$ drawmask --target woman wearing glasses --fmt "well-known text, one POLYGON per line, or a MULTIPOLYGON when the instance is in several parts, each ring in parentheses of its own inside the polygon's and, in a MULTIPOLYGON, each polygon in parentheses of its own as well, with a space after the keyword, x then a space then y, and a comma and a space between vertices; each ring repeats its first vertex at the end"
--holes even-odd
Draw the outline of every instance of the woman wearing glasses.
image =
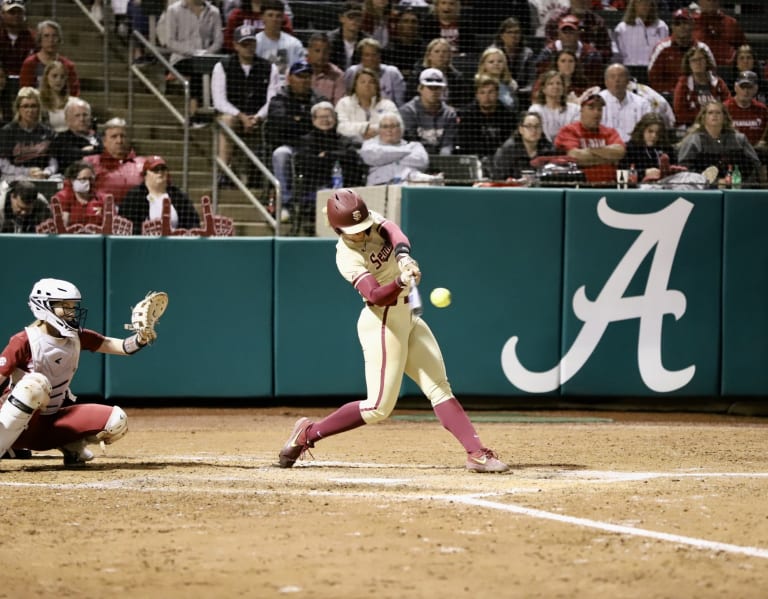
POLYGON ((702 47, 693 46, 686 53, 683 59, 681 68, 683 73, 679 78, 675 87, 673 107, 678 125, 687 126, 691 125, 696 118, 702 105, 708 100, 718 100, 723 102, 732 96, 725 81, 716 74, 716 67, 710 55, 702 47))
POLYGON ((511 135, 497 151, 494 157, 493 168, 493 179, 498 180, 505 180, 509 178, 520 179, 523 171, 532 169, 531 160, 541 156, 549 156, 556 153, 555 149, 552 144, 542 133, 542 123, 541 116, 536 113, 530 112, 523 115, 516 132, 511 135))

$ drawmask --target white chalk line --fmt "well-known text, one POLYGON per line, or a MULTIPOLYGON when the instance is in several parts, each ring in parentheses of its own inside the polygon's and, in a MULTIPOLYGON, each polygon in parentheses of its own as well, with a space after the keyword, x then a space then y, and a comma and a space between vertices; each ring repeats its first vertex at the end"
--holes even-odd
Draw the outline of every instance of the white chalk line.
MULTIPOLYGON (((179 475, 175 476, 162 476, 152 475, 119 480, 78 483, 44 483, 9 481, 0 481, 0 487, 32 487, 65 490, 87 489, 94 490, 118 489, 157 493, 244 494, 260 495, 317 496, 352 498, 370 498, 409 501, 427 500, 466 505, 510 513, 623 535, 652 539, 705 550, 768 559, 768 549, 751 546, 745 546, 667 533, 584 518, 564 515, 514 504, 494 502, 482 497, 509 495, 530 490, 518 488, 483 493, 455 494, 382 493, 381 491, 328 491, 299 489, 295 490, 255 489, 212 489, 208 487, 163 487, 146 484, 163 480, 202 480, 212 483, 216 481, 259 483, 251 477, 235 477, 230 475, 221 477, 179 475)), ((768 472, 648 472, 638 473, 611 471, 584 471, 564 470, 556 472, 560 475, 574 476, 573 482, 629 482, 659 478, 767 478, 768 472)), ((327 482, 379 485, 384 484, 409 484, 415 479, 357 478, 327 478, 327 482)), ((186 459, 194 463, 209 461, 226 462, 214 456, 204 457, 199 456, 167 456, 166 461, 186 459)), ((314 461, 317 466, 355 466, 354 463, 314 461)), ((393 464, 357 464, 358 467, 393 468, 393 464)), ((151 463, 162 463, 162 459, 155 456, 151 463)), ((400 468, 420 468, 412 465, 399 465, 400 468)), ((272 465, 257 470, 273 470, 272 465)), ((310 470, 310 464, 302 467, 310 470)))

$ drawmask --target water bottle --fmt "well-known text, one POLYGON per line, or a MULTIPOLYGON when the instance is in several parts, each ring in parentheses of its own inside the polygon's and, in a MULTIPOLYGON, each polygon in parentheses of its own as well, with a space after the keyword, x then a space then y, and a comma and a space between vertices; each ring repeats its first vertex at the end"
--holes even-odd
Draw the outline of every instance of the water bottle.
POLYGON ((731 176, 732 184, 732 189, 740 189, 742 186, 742 175, 739 168, 738 164, 735 165, 731 176))
POLYGON ((414 277, 411 277, 410 284, 410 288, 408 296, 409 304, 412 315, 417 316, 421 316, 423 312, 423 306, 419 290, 414 277))
POLYGON ((332 189, 338 189, 343 188, 344 184, 343 179, 343 174, 341 166, 338 160, 334 162, 334 164, 331 173, 331 185, 332 189))
POLYGON ((628 174, 628 184, 631 186, 636 186, 638 183, 638 173, 636 169, 635 164, 631 164, 628 174))
POLYGON ((732 184, 732 180, 733 176, 732 165, 729 164, 728 167, 724 182, 725 184, 725 188, 727 189, 731 188, 732 184))

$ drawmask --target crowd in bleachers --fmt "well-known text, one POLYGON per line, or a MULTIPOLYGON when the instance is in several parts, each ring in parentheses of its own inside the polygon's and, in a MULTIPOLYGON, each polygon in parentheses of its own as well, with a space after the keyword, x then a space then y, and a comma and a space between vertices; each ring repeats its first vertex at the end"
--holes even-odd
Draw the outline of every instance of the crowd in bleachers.
MULTIPOLYGON (((148 34, 148 17, 157 18, 157 41, 190 82, 192 126, 205 126, 203 78, 193 59, 206 54, 219 58, 211 74, 211 95, 217 118, 257 148, 281 183, 284 222, 303 205, 313 203, 313 190, 333 185, 341 169, 344 185, 441 182, 429 166, 431 156, 474 155, 481 160, 484 179, 524 183, 523 172, 568 164, 575 177, 594 185, 615 183, 617 168, 637 170, 640 182, 655 183, 684 172, 701 175, 708 186, 726 181, 737 168, 744 185, 768 184, 762 159, 768 151, 765 68, 738 23, 716 0, 377 0, 352 1, 264 0, 178 0, 156 3, 129 1, 124 11, 132 26, 148 34), (608 27, 605 15, 621 16, 608 27)), ((55 21, 43 20, 32 30, 24 17, 24 0, 2 0, 0 54, 0 171, 6 187, 14 181, 63 177, 68 219, 93 219, 109 193, 120 208, 151 216, 156 194, 147 188, 147 161, 133 153, 125 137, 125 123, 110 121, 101 136, 91 128, 89 104, 81 97, 76 65, 58 52, 65 33, 55 21)), ((236 157, 227 136, 219 135, 219 158, 229 165, 236 157)), ((9 217, 8 189, 0 189, 0 205, 9 217)), ((227 176, 220 177, 219 187, 234 186, 227 176)), ((179 223, 182 207, 173 207, 179 223)))

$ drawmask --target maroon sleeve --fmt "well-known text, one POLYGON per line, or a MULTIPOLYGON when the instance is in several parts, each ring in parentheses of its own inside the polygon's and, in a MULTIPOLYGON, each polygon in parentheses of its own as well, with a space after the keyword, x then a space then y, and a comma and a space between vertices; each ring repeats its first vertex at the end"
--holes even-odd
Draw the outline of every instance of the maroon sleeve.
POLYGON ((31 350, 26 331, 21 331, 10 338, 9 343, 0 355, 0 374, 8 378, 16 368, 26 370, 28 365, 31 360, 31 350))
POLYGON ((360 279, 355 287, 365 300, 372 304, 380 306, 392 305, 396 300, 403 288, 398 283, 397 278, 391 282, 385 285, 379 285, 374 276, 369 274, 360 279))
POLYGON ((22 64, 19 75, 19 87, 32 87, 37 88, 36 73, 36 69, 37 59, 35 55, 29 55, 22 64))
POLYGON ((104 335, 89 329, 82 329, 79 333, 79 337, 81 345, 81 348, 92 352, 98 350, 105 338, 104 335))
POLYGON ((386 220, 381 224, 381 228, 389 239, 393 247, 396 256, 402 253, 410 253, 411 246, 409 240, 397 224, 396 223, 386 220))

